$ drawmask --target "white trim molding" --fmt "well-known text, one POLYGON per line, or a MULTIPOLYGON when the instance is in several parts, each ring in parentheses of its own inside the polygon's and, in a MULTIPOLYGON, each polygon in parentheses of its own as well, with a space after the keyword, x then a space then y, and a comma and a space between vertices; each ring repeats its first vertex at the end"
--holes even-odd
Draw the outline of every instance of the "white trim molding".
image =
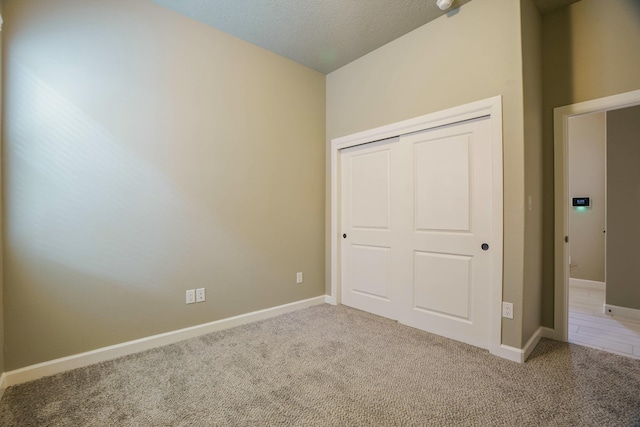
POLYGON ((337 305, 337 302, 335 297, 328 295, 326 295, 325 298, 325 303, 332 305, 337 305))
POLYGON ((603 308, 603 313, 617 318, 624 318, 629 319, 640 320, 640 309, 636 309, 632 308, 613 305, 604 303, 603 308))
POLYGON ((519 349, 515 347, 505 345, 501 345, 496 351, 492 351, 492 355, 493 354, 502 358, 518 363, 524 363, 523 349, 519 349))
POLYGON ((0 376, 0 401, 2 397, 5 390, 7 386, 5 383, 6 383, 6 373, 3 372, 0 376))
POLYGON ((524 363, 535 349, 542 338, 552 338, 553 330, 540 326, 534 333, 521 350, 517 348, 505 345, 501 345, 498 353, 493 353, 503 358, 519 363, 524 363))
POLYGON ((0 378, 0 395, 4 388, 51 375, 109 360, 150 349, 172 344, 187 339, 222 330, 266 319, 305 308, 325 303, 325 295, 316 297, 219 320, 123 343, 49 361, 6 372, 0 378))
POLYGON ((567 341, 568 337, 568 294, 569 272, 569 248, 564 236, 569 236, 569 227, 568 160, 568 123, 570 118, 580 115, 606 111, 640 105, 640 90, 634 91, 556 108, 554 110, 554 208, 555 212, 554 217, 555 230, 554 237, 555 258, 554 277, 554 326, 553 339, 567 341))
POLYGON ((490 116, 492 131, 492 157, 493 167, 492 184, 494 189, 492 203, 492 248, 495 252, 494 263, 491 268, 491 311, 489 349, 492 354, 502 355, 501 344, 502 320, 501 315, 503 278, 502 274, 503 254, 503 151, 502 116, 502 96, 498 96, 399 122, 331 140, 330 157, 330 195, 331 211, 330 260, 331 264, 330 283, 330 296, 336 305, 341 303, 340 292, 340 227, 340 199, 340 151, 347 148, 411 133, 483 117, 490 116))

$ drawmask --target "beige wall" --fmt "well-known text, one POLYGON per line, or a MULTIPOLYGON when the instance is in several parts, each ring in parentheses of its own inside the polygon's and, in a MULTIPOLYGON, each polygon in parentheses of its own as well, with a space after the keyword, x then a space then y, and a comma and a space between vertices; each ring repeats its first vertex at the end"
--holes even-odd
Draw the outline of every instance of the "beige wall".
POLYGON ((569 117, 568 132, 569 170, 569 224, 571 267, 571 278, 603 282, 605 281, 605 200, 606 117, 606 112, 569 117), (591 207, 587 208, 571 208, 571 198, 589 196, 591 207))
POLYGON ((459 10, 439 18, 332 73, 327 76, 327 140, 387 124, 498 95, 503 95, 504 145, 504 300, 514 302, 515 319, 503 321, 503 343, 519 347, 522 341, 523 260, 524 236, 524 171, 522 60, 520 38, 520 5, 512 0, 476 0, 462 6, 459 10))
POLYGON ((6 100, 5 167, 5 318, 6 370, 109 345, 324 294, 324 198, 325 76, 144 0, 6 0, 4 6, 6 100), (207 302, 185 306, 185 289, 207 288, 207 302), (296 271, 304 272, 304 284, 295 285, 296 271))
POLYGON ((542 212, 543 208, 542 179, 542 85, 541 16, 532 0, 521 0, 523 79, 524 114, 525 208, 525 237, 523 299, 523 330, 521 342, 522 347, 537 330, 541 323, 542 259, 542 212))
POLYGON ((637 282, 640 275, 640 245, 640 228, 638 224, 638 213, 640 209, 640 150, 640 106, 607 112, 607 123, 607 270, 606 303, 617 306, 640 309, 640 287, 637 282))
POLYGON ((636 0, 582 0, 543 17, 543 83, 544 105, 544 262, 542 322, 546 326, 553 327, 554 273, 554 245, 553 160, 553 108, 561 106, 640 89, 640 43, 640 2, 636 0))

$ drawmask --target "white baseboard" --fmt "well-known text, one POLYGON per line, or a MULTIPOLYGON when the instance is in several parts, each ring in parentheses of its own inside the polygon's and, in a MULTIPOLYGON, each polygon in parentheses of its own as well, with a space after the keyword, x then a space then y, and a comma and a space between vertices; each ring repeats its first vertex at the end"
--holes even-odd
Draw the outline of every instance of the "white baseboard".
POLYGON ((498 347, 490 349, 491 354, 495 355, 504 359, 519 363, 523 363, 522 361, 521 350, 514 347, 508 346, 503 344, 498 347))
POLYGON ((325 298, 325 303, 333 305, 337 305, 337 301, 336 297, 330 295, 326 295, 325 298))
POLYGON ((0 376, 0 390, 10 386, 34 380, 43 377, 105 361, 146 350, 163 346, 209 333, 273 317, 308 307, 325 303, 326 295, 316 297, 236 316, 186 328, 131 341, 90 351, 37 364, 6 372, 0 376))
POLYGON ((603 304, 603 312, 608 315, 611 315, 615 317, 620 317, 638 320, 640 320, 640 310, 626 307, 617 306, 609 304, 603 304))
POLYGON ((7 386, 5 384, 6 377, 6 373, 3 372, 0 376, 0 400, 1 400, 3 393, 7 386))
POLYGON ((581 279, 569 278, 569 285, 579 287, 593 289, 601 290, 605 290, 606 286, 605 282, 595 281, 581 279))
POLYGON ((530 338, 522 349, 510 346, 502 345, 491 353, 500 357, 519 363, 524 363, 536 347, 542 337, 546 337, 546 335, 548 328, 539 327, 530 338))
POLYGON ((522 362, 524 363, 536 347, 537 345, 544 336, 543 327, 540 326, 534 333, 530 338, 525 345, 523 349, 523 358, 522 362))
POLYGON ((542 333, 542 338, 546 338, 558 341, 562 341, 560 340, 562 339, 558 338, 558 334, 555 329, 546 327, 541 327, 542 333))

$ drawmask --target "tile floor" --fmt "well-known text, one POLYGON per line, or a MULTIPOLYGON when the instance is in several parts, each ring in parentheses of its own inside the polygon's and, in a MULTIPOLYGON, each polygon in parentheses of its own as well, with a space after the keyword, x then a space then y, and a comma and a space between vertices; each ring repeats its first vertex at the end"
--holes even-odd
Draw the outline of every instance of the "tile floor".
POLYGON ((619 354, 634 358, 640 359, 640 320, 629 319, 603 314, 603 307, 605 296, 604 288, 600 289, 594 287, 577 285, 571 282, 569 292, 569 342, 587 346, 610 352, 619 354))

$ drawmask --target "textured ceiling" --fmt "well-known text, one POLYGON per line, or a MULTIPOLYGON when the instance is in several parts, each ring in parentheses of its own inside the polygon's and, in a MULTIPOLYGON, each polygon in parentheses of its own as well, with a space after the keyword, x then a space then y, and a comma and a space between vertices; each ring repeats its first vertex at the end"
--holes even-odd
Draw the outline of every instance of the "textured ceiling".
MULTIPOLYGON (((271 51, 326 74, 370 52, 444 14, 436 5, 436 0, 151 0, 156 3, 271 51)), ((576 0, 534 0, 541 11, 549 11, 576 0)), ((453 8, 457 8, 472 0, 454 0, 453 8)))
MULTIPOLYGON (((436 0, 151 0, 157 3, 216 28, 324 73, 330 72, 421 26, 445 13, 435 5, 436 0)), ((471 0, 455 0, 455 8, 471 0)))

